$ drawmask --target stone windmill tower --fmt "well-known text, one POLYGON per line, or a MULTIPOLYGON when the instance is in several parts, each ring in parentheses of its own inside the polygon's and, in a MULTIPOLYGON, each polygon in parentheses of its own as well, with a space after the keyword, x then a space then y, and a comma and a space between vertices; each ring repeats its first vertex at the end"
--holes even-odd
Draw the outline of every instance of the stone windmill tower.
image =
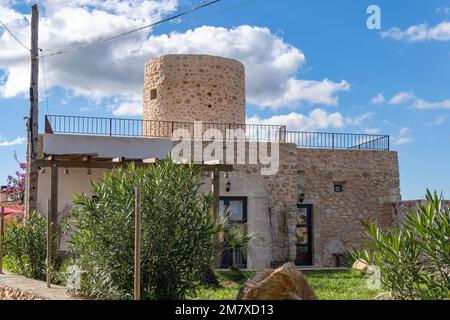
POLYGON ((242 63, 235 60, 220 57, 205 55, 189 55, 185 54, 164 56, 150 60, 145 66, 144 105, 143 114, 144 124, 144 136, 155 136, 155 126, 161 131, 166 131, 169 123, 173 123, 201 121, 206 124, 245 124, 245 108, 246 104, 245 89, 245 69, 242 63))

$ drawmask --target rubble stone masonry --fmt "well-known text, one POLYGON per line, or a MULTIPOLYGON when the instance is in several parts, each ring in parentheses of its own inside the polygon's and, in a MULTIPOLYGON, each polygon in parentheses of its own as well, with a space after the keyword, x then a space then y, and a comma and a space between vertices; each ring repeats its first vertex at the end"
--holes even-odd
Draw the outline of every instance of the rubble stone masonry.
POLYGON ((381 227, 388 227, 393 225, 392 209, 392 202, 401 201, 398 157, 396 152, 387 151, 332 150, 312 149, 297 149, 297 187, 299 192, 303 192, 306 196, 305 203, 314 205, 313 212, 314 246, 313 246, 315 265, 327 267, 335 266, 335 259, 334 254, 339 254, 345 249, 360 248, 365 237, 361 221, 368 222, 377 221, 381 227), (343 193, 336 193, 334 189, 335 184, 343 185, 343 193))
POLYGON ((244 124, 246 100, 245 93, 245 69, 242 63, 235 60, 205 55, 166 55, 149 61, 146 65, 145 70, 144 99, 143 119, 173 122, 187 122, 202 121, 206 123, 221 123, 244 124))
POLYGON ((382 228, 392 227, 395 221, 392 213, 393 203, 401 200, 398 158, 396 152, 386 151, 342 150, 299 148, 293 144, 281 143, 280 148, 280 171, 274 176, 260 176, 261 165, 235 165, 231 178, 233 185, 231 195, 252 197, 255 193, 265 198, 262 205, 254 208, 249 202, 249 221, 252 230, 258 233, 262 241, 256 241, 253 246, 252 263, 251 268, 258 269, 269 267, 271 262, 277 262, 286 259, 282 233, 286 231, 288 260, 294 261, 296 253, 296 233, 298 196, 303 192, 305 196, 304 204, 313 204, 313 262, 315 267, 336 267, 336 255, 340 255, 346 250, 361 248, 366 237, 362 222, 372 222, 377 221, 382 228), (343 185, 343 192, 337 194, 334 189, 335 184, 343 185), (269 206, 276 204, 272 209, 272 221, 269 221, 269 206), (263 192, 259 192, 260 186, 264 187, 263 192), (244 189, 239 184, 246 184, 244 189), (267 227, 273 223, 272 229, 267 227), (274 231, 277 235, 273 236, 274 231))

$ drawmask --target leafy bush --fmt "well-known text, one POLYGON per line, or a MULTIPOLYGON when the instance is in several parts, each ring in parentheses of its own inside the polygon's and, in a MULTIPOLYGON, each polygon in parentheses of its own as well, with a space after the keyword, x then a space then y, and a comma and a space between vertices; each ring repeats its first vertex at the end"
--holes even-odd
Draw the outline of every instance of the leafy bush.
MULTIPOLYGON (((22 222, 9 224, 6 229, 4 237, 5 257, 10 271, 23 275, 29 278, 40 280, 46 280, 47 235, 47 222, 46 218, 36 212, 31 212, 22 222)), ((52 245, 53 249, 53 256, 55 256, 56 250, 56 236, 54 236, 52 245)))
POLYGON ((444 209, 437 193, 433 195, 428 191, 426 205, 417 204, 417 211, 411 210, 405 219, 403 228, 398 228, 384 232, 375 224, 365 226, 370 239, 367 249, 358 254, 359 258, 370 264, 375 264, 381 271, 381 281, 383 285, 394 299, 450 299, 450 209, 444 209))
POLYGON ((19 161, 16 153, 14 153, 14 159, 18 164, 21 171, 16 171, 15 176, 8 175, 7 180, 6 191, 8 200, 15 201, 19 201, 23 202, 25 194, 26 175, 25 171, 26 167, 26 164, 19 161))
POLYGON ((73 255, 84 272, 81 284, 83 292, 99 298, 118 299, 130 299, 133 294, 134 251, 134 211, 135 187, 140 186, 142 197, 142 299, 182 299, 188 294, 194 293, 206 267, 212 264, 214 253, 213 235, 218 231, 213 221, 211 211, 212 197, 200 192, 202 173, 193 166, 181 166, 168 159, 148 168, 136 168, 133 164, 126 169, 117 169, 105 174, 100 183, 92 182, 92 191, 96 196, 94 200, 84 195, 77 195, 74 201, 79 207, 72 212, 69 219, 72 230, 69 245, 73 255))

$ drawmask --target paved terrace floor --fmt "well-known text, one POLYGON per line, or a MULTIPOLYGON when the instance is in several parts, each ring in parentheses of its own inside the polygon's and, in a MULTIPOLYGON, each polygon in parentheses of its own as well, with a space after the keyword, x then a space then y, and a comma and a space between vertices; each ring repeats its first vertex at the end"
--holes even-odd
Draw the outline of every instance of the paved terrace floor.
POLYGON ((81 298, 73 297, 69 295, 64 287, 52 285, 52 288, 47 288, 46 282, 39 281, 27 278, 23 276, 4 271, 4 273, 0 275, 0 291, 2 287, 15 289, 19 290, 23 293, 29 293, 40 297, 44 300, 82 300, 81 298))

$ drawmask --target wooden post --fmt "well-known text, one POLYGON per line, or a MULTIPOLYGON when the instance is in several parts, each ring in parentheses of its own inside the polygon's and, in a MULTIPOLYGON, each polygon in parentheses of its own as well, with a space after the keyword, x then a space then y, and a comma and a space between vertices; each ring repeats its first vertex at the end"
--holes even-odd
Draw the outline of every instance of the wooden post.
POLYGON ((47 287, 50 288, 51 286, 51 261, 52 257, 51 254, 51 245, 52 241, 51 240, 52 232, 51 213, 52 209, 51 208, 52 204, 52 200, 50 199, 48 200, 47 217, 47 262, 46 275, 47 287))
POLYGON ((211 191, 213 195, 214 200, 213 205, 213 210, 214 218, 217 222, 219 218, 220 200, 220 172, 218 171, 212 171, 211 174, 211 191))
POLYGON ((52 254, 52 235, 55 234, 57 226, 57 218, 58 196, 58 167, 53 166, 50 170, 50 178, 51 182, 50 199, 48 202, 47 228, 47 287, 50 288, 51 286, 51 278, 52 254))
POLYGON ((4 227, 4 208, 2 205, 1 209, 0 226, 0 274, 4 273, 3 272, 3 245, 4 227))
POLYGON ((58 204, 58 186, 59 182, 58 167, 54 166, 52 166, 50 170, 51 188, 50 193, 51 191, 51 197, 50 195, 51 203, 51 214, 50 218, 53 225, 53 231, 56 231, 58 214, 57 212, 58 204))
POLYGON ((37 203, 37 189, 38 169, 34 161, 36 159, 38 151, 38 125, 39 119, 38 104, 39 100, 38 93, 39 65, 39 52, 38 41, 39 19, 39 12, 37 4, 32 5, 31 24, 31 48, 30 52, 31 62, 30 89, 30 109, 28 123, 27 167, 26 201, 26 215, 29 215, 30 211, 36 209, 37 203))
POLYGON ((134 300, 141 300, 141 190, 138 186, 135 189, 135 247, 134 280, 134 300))
MULTIPOLYGON (((215 221, 218 222, 220 213, 219 211, 220 209, 220 171, 216 170, 215 171, 211 171, 211 191, 213 195, 213 216, 215 221)), ((220 264, 221 254, 222 253, 218 253, 215 264, 214 268, 218 268, 220 264)), ((220 235, 218 235, 216 239, 217 243, 220 243, 220 235)))

